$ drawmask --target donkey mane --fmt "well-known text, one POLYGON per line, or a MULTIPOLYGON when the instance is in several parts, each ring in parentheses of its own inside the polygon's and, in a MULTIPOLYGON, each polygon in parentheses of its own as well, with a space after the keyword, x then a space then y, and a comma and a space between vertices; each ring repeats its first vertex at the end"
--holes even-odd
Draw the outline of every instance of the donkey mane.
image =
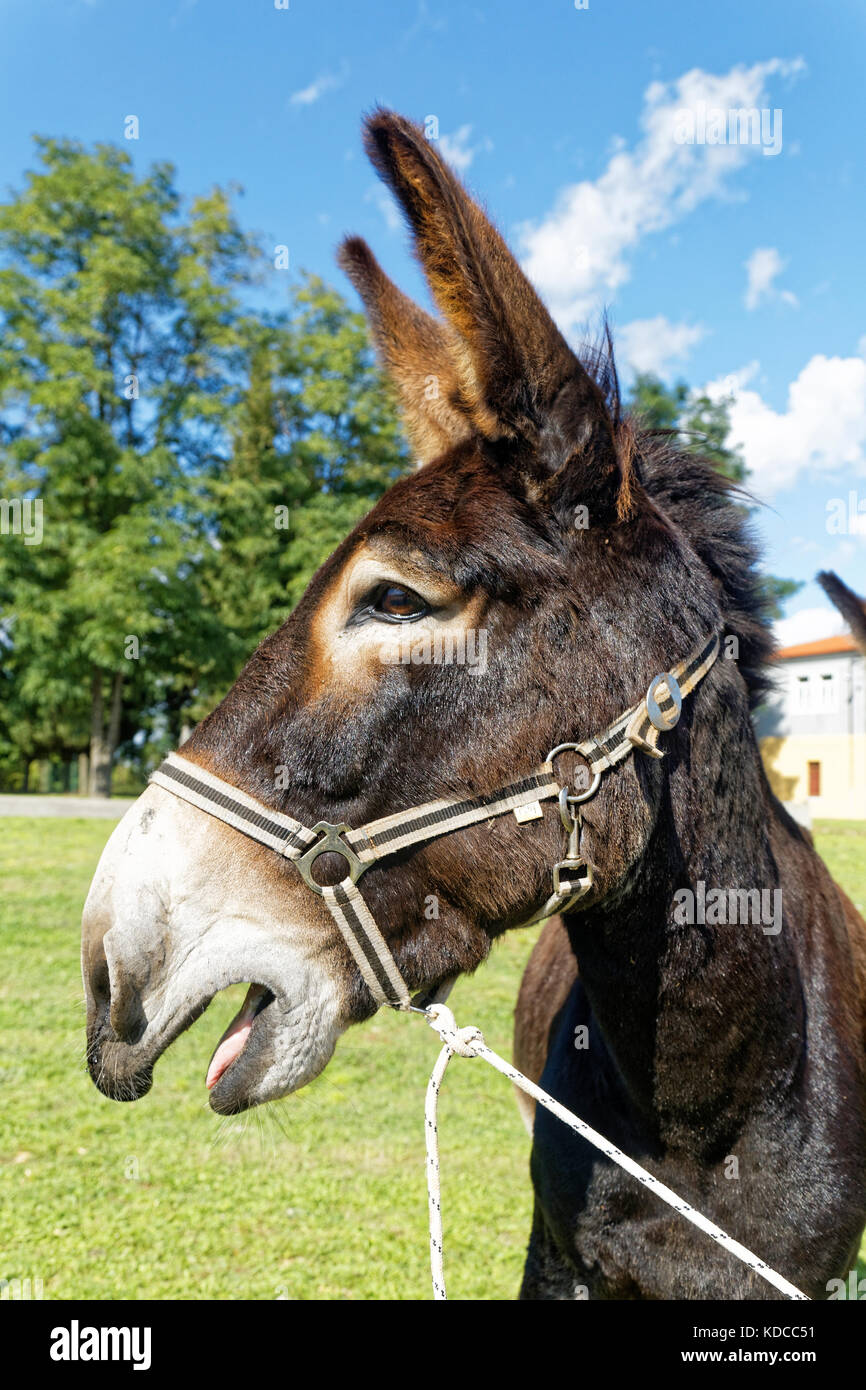
POLYGON ((605 320, 599 343, 584 345, 578 354, 580 363, 599 390, 611 420, 626 487, 632 476, 642 485, 655 504, 686 537, 715 581, 726 634, 738 639, 738 667, 747 685, 750 710, 755 708, 773 686, 766 668, 777 646, 772 629, 772 596, 758 567, 762 553, 749 518, 749 507, 760 503, 751 493, 724 475, 710 460, 682 446, 673 430, 641 429, 639 419, 624 412, 610 326, 605 320))
POLYGON ((767 666, 777 646, 771 624, 772 598, 758 565, 761 555, 745 502, 754 500, 748 492, 723 475, 711 461, 651 432, 637 434, 638 473, 648 494, 688 539, 712 577, 717 588, 725 635, 738 638, 737 664, 747 686, 750 710, 755 708, 773 686, 767 666))

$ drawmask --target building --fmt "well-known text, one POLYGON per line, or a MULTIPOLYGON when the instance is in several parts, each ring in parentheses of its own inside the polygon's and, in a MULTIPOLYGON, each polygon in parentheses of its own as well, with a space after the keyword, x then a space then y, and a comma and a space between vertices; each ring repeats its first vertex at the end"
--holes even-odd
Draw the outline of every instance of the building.
POLYGON ((756 714, 755 724, 766 769, 775 794, 791 808, 800 807, 814 817, 866 819, 866 661, 850 635, 846 634, 781 649, 774 658, 775 691, 756 714))

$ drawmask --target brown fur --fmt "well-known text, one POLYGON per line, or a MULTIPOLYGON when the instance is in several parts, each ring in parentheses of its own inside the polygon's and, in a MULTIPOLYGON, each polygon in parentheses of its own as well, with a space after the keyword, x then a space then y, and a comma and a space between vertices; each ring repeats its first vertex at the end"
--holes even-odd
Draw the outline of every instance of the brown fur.
POLYGON ((398 392, 408 435, 419 462, 424 463, 469 438, 473 428, 471 394, 461 389, 456 362, 456 344, 447 328, 410 300, 386 276, 363 240, 349 237, 340 248, 339 263, 362 297, 379 356, 398 392))

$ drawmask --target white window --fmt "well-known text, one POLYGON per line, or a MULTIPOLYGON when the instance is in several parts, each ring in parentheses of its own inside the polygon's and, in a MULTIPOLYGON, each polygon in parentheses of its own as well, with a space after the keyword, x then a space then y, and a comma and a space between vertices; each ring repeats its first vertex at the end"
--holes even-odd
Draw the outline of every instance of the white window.
POLYGON ((818 684, 820 693, 820 712, 835 712, 838 704, 837 695, 838 683, 833 673, 823 673, 818 684))
POLYGON ((800 676, 793 679, 793 709, 795 713, 808 713, 811 708, 811 696, 810 687, 811 683, 808 676, 800 676))
POLYGON ((839 707, 839 680, 836 674, 824 671, 808 675, 792 675, 791 699, 793 714, 807 714, 836 713, 839 707))

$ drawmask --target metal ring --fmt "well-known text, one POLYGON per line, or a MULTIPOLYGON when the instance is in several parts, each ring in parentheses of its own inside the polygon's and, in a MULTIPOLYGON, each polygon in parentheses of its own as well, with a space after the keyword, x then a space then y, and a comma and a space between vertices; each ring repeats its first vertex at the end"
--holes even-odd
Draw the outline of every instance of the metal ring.
POLYGON ((594 775, 588 790, 578 794, 569 794, 569 801, 575 803, 582 803, 588 800, 595 795, 601 782, 602 774, 602 770, 597 770, 594 775))
POLYGON ((307 885, 321 897, 324 886, 319 884, 312 878, 311 869, 313 862, 324 853, 333 852, 342 855, 349 867, 349 878, 354 885, 369 866, 361 861, 349 845, 341 839, 342 832, 352 830, 347 824, 334 824, 321 821, 312 827, 313 832, 322 832, 322 838, 311 846, 303 855, 292 861, 307 885))
POLYGON ((580 746, 575 743, 566 742, 568 743, 562 743, 554 747, 547 755, 545 761, 549 762, 563 751, 570 750, 577 751, 580 746))
MULTIPOLYGON (((577 804, 587 801, 595 795, 601 782, 602 770, 598 770, 593 775, 592 780, 588 789, 579 793, 568 792, 568 801, 577 804)), ((545 761, 550 762, 563 751, 570 750, 579 752, 579 745, 572 743, 563 743, 554 747, 548 754, 545 761)), ((562 811, 562 806, 560 806, 560 813, 566 829, 571 829, 565 822, 562 811)))
POLYGON ((682 707, 682 694, 676 678, 670 673, 657 675, 650 683, 646 697, 647 713, 652 726, 661 732, 666 732, 675 727, 679 719, 682 707), (655 691, 664 683, 674 704, 674 709, 664 714, 655 697, 655 691))

